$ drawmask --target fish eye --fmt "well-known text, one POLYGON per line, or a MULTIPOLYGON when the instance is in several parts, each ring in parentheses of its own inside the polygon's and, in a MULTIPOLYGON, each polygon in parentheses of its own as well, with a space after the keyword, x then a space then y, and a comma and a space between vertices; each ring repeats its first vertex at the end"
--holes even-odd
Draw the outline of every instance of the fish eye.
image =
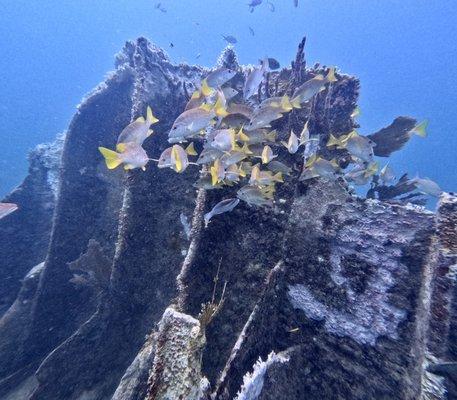
POLYGON ((176 130, 178 128, 175 126, 171 129, 176 130))

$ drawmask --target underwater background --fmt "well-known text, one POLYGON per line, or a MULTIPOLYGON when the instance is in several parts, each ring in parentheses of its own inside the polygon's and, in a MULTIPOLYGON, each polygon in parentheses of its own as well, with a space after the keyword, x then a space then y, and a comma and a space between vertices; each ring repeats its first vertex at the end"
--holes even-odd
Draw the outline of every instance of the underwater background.
POLYGON ((220 35, 233 35, 238 41, 235 47, 241 63, 257 64, 259 59, 267 56, 276 58, 285 67, 295 56, 296 45, 303 36, 307 35, 306 56, 309 66, 318 61, 337 66, 341 71, 358 76, 361 80, 360 117, 361 133, 369 133, 389 124, 396 115, 410 115, 429 120, 428 138, 411 140, 404 150, 393 155, 391 164, 398 176, 403 172, 429 177, 439 183, 443 190, 452 190, 455 186, 457 137, 455 131, 457 123, 457 57, 455 21, 457 17, 457 1, 395 0, 372 1, 300 0, 296 9, 292 0, 273 0, 259 4, 251 14, 246 0, 164 0, 160 2, 153 0, 102 0, 50 1, 0 0, 0 13, 0 135, 2 142, 0 161, 0 195, 4 195, 21 182, 27 171, 26 153, 37 144, 53 140, 56 134, 65 130, 81 98, 95 86, 106 71, 113 69, 114 54, 121 49, 125 41, 143 35, 165 49, 172 60, 212 66, 226 44, 220 35))

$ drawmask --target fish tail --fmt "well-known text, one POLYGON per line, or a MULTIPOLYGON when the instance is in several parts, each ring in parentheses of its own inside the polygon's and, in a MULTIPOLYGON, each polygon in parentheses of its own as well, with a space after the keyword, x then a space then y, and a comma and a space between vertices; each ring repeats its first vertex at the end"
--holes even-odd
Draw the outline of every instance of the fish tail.
POLYGON ((194 143, 192 141, 187 147, 185 150, 188 155, 190 155, 194 156, 198 155, 198 154, 195 149, 194 147, 194 143))
POLYGON ((104 157, 108 169, 114 169, 119 166, 122 162, 120 155, 116 152, 112 150, 103 147, 99 147, 98 149, 104 157))
POLYGON ((222 117, 224 117, 228 115, 228 113, 222 103, 222 101, 220 97, 219 96, 214 106, 214 110, 217 116, 222 117))
POLYGON ((327 143, 327 147, 336 146, 340 146, 340 140, 334 136, 335 135, 330 134, 330 137, 327 143))
POLYGON ((290 101, 290 99, 288 95, 284 95, 281 99, 281 108, 284 110, 289 111, 293 109, 294 108, 290 101))
POLYGON ((206 97, 210 95, 213 91, 213 89, 209 86, 206 77, 202 82, 201 93, 206 97))
POLYGON ((151 109, 149 105, 147 108, 147 116, 146 118, 149 124, 153 124, 159 121, 153 114, 151 109))
POLYGON ((415 127, 413 129, 413 133, 420 137, 426 137, 427 135, 426 129, 428 124, 428 121, 426 120, 422 122, 415 127))
POLYGON ((300 99, 298 96, 296 97, 291 100, 290 99, 290 103, 293 108, 297 108, 297 109, 301 108, 301 104, 300 99))
POLYGON ((278 182, 284 182, 283 177, 281 172, 279 172, 273 176, 274 180, 276 180, 278 182))

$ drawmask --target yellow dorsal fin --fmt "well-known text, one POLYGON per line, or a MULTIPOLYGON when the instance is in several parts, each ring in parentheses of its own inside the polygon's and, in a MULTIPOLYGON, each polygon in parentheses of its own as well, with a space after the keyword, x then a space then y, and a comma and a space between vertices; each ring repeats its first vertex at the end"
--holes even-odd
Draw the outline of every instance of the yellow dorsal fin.
POLYGON ((185 150, 188 155, 190 155, 194 156, 198 155, 198 154, 195 149, 194 147, 194 143, 192 141, 187 147, 185 150))
POLYGON ((222 99, 219 95, 218 98, 215 104, 214 109, 217 116, 224 117, 228 115, 228 113, 225 108, 223 104, 222 99))
POLYGON ((194 91, 191 97, 192 100, 195 100, 200 98, 201 96, 201 92, 199 90, 195 90, 197 91, 194 91))
POLYGON ((252 155, 253 153, 249 148, 246 142, 242 145, 241 151, 248 155, 252 155))
POLYGON ((283 173, 279 172, 277 173, 273 176, 273 177, 275 181, 279 182, 283 182, 283 179, 282 174, 283 173))
POLYGON ((135 122, 144 123, 145 121, 144 117, 141 116, 139 117, 135 120, 135 122))
POLYGON ((291 100, 290 101, 290 102, 293 107, 298 109, 301 108, 301 104, 300 99, 301 98, 297 97, 291 100))

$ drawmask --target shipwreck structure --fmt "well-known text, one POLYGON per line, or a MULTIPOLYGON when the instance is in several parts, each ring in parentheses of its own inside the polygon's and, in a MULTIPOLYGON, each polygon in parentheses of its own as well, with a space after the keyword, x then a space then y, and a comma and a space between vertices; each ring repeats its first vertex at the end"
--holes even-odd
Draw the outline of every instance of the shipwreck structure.
MULTIPOLYGON (((182 174, 151 168, 127 172, 108 172, 97 149, 99 145, 114 147, 118 133, 150 104, 160 121, 145 144, 148 153, 159 154, 168 146, 166 134, 197 84, 210 71, 199 66, 173 65, 163 51, 142 38, 128 43, 116 58, 115 71, 82 101, 64 137, 32 153, 29 177, 4 200, 19 204, 19 210, 0 221, 0 399, 60 400, 213 399, 291 399, 457 399, 457 196, 443 193, 435 213, 406 202, 359 198, 341 181, 315 179, 304 183, 291 176, 279 191, 280 205, 265 210, 242 204, 230 213, 219 216, 205 229, 202 216, 224 193, 193 188, 199 170, 190 168, 182 174), (179 218, 182 213, 192 221, 188 239, 179 218), (221 304, 212 308, 214 297, 219 301, 224 281, 227 285, 221 304), (204 318, 208 308, 215 312, 204 318)), ((331 132, 344 132, 355 128, 351 115, 357 103, 359 83, 356 78, 340 73, 330 92, 320 94, 308 112, 312 133, 325 141, 331 132)), ((271 75, 265 93, 281 91, 303 82, 324 67, 306 68, 302 43, 292 66, 271 75)), ((226 49, 217 63, 242 71, 233 49, 226 49)), ((289 131, 302 125, 302 111, 292 113, 284 123, 289 131)), ((410 130, 412 122, 405 118, 398 121, 410 130)))

